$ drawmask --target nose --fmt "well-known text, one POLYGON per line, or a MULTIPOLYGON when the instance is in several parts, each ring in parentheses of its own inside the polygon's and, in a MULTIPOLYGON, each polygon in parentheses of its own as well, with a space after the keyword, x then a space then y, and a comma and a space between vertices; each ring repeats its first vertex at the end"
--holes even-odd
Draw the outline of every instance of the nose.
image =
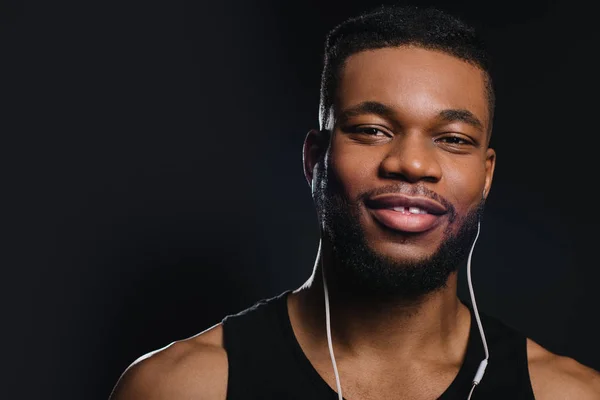
POLYGON ((440 180, 442 176, 442 170, 436 155, 435 146, 430 137, 417 132, 396 136, 391 143, 390 149, 380 164, 379 173, 383 178, 392 179, 400 179, 411 183, 415 183, 419 181, 436 182, 440 180))

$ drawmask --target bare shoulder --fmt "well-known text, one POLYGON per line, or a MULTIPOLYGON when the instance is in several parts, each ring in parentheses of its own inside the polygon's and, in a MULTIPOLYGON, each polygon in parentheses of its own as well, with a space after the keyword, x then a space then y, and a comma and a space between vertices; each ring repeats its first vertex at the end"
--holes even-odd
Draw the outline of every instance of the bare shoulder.
POLYGON ((168 400, 188 399, 192 398, 202 400, 224 400, 226 396, 228 369, 227 356, 223 347, 222 332, 222 324, 218 324, 193 337, 173 343, 161 349, 149 353, 139 358, 128 367, 118 381, 111 395, 109 400, 168 400))
POLYGON ((572 399, 583 400, 600 400, 600 373, 582 364, 571 358, 555 354, 547 350, 529 338, 527 344, 528 361, 530 376, 535 398, 539 400, 568 400, 572 399))

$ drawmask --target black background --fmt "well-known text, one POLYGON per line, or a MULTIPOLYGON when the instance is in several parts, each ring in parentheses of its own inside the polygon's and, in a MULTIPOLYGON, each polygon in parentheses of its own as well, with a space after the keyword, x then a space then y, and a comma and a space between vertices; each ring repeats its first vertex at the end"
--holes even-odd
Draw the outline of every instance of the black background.
MULTIPOLYGON (((317 1, 289 2, 236 0, 232 2, 196 2, 187 5, 171 2, 8 2, 0 12, 0 61, 2 208, 2 337, 3 398, 106 399, 121 372, 140 355, 206 329, 228 314, 303 283, 312 269, 318 241, 316 220, 301 162, 301 148, 305 133, 316 125, 325 32, 344 19, 380 3, 364 1, 317 1)), ((584 21, 591 11, 574 2, 436 2, 441 7, 455 12, 482 28, 494 58, 498 104, 492 145, 498 153, 495 177, 473 263, 473 278, 480 308, 512 325, 551 350, 600 370, 598 311, 597 210, 594 191, 598 174, 598 140, 594 21, 584 21)), ((463 278, 459 291, 466 294, 463 278)))

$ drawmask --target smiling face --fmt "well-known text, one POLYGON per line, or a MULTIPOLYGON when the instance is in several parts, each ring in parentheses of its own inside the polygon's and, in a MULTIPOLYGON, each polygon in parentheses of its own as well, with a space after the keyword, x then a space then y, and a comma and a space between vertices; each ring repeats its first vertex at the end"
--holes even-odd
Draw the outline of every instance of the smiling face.
MULTIPOLYGON (((353 253, 344 243, 352 242, 351 248, 361 247, 372 255, 361 263, 374 263, 372 256, 384 261, 389 269, 414 268, 437 263, 456 263, 468 249, 484 199, 490 189, 495 161, 494 151, 488 148, 490 125, 485 75, 478 67, 445 53, 413 46, 401 46, 359 52, 350 56, 341 71, 333 112, 331 135, 326 145, 313 130, 307 137, 305 144, 305 163, 307 178, 316 180, 315 199, 324 232, 338 252, 353 253)), ((360 259, 360 255, 337 255, 349 262, 348 258, 360 259)))

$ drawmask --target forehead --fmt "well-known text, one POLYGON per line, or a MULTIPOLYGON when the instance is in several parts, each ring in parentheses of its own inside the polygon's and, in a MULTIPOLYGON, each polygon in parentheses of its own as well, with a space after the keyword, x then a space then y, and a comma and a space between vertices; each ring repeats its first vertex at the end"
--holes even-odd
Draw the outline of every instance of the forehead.
POLYGON ((487 126, 489 122, 484 72, 479 68, 467 62, 443 52, 412 46, 402 46, 362 51, 348 57, 341 71, 335 105, 336 112, 365 101, 375 101, 390 105, 401 114, 405 116, 416 116, 425 117, 438 114, 442 109, 464 109, 470 111, 487 126))

